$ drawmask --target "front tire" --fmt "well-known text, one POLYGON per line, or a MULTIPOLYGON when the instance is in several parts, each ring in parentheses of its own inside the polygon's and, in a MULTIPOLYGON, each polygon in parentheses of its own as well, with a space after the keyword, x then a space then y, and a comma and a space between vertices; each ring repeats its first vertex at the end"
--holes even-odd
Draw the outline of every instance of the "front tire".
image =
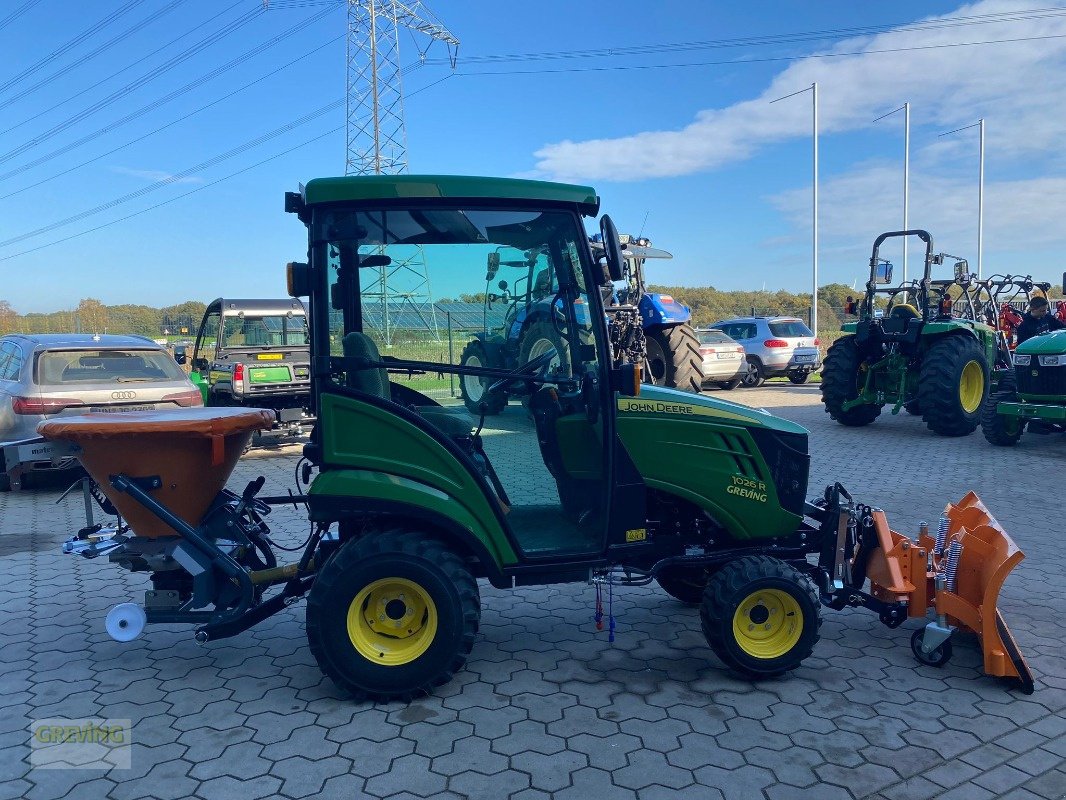
MULTIPOLYGON (((490 416, 498 414, 507 406, 508 398, 504 392, 488 393, 487 389, 493 380, 473 375, 460 375, 460 393, 467 410, 476 416, 482 414, 482 403, 485 403, 485 414, 490 416)), ((492 367, 483 343, 478 340, 473 340, 464 347, 460 359, 460 365, 474 367, 492 367)))
POLYGON ((699 350, 699 341, 689 325, 683 324, 669 327, 645 331, 646 350, 647 378, 652 384, 695 393, 699 393, 703 384, 702 357, 699 350))
POLYGON ((939 435, 953 437, 969 435, 980 425, 982 406, 988 395, 990 382, 989 371, 982 347, 976 339, 962 335, 950 335, 928 348, 920 367, 918 396, 923 418, 928 428, 939 435))
POLYGON ((821 620, 818 592, 808 576, 781 560, 765 556, 746 556, 725 564, 708 582, 701 605, 701 620, 703 631, 712 650, 731 669, 739 674, 753 679, 774 677, 796 668, 811 654, 818 639, 821 620))
POLYGON ((748 362, 749 366, 748 370, 742 379, 742 385, 746 388, 757 388, 761 386, 765 383, 765 378, 762 365, 756 358, 748 356, 748 362))
POLYGON ((310 648, 323 672, 356 699, 409 700, 447 682, 464 666, 473 644, 480 618, 480 602, 477 585, 461 558, 442 543, 417 532, 391 531, 367 536, 348 543, 322 568, 307 598, 306 625, 310 648))
POLYGON ((983 406, 981 416, 981 426, 984 437, 989 443, 998 446, 1015 446, 1025 432, 1025 422, 1019 418, 999 415, 997 409, 999 403, 1016 401, 1017 397, 1013 388, 990 395, 983 406))
POLYGON ((870 424, 881 414, 882 406, 878 404, 862 404, 843 410, 844 402, 857 398, 861 392, 860 386, 865 381, 865 375, 862 371, 863 361, 854 336, 846 336, 839 339, 830 346, 823 365, 821 389, 821 397, 827 413, 840 424, 851 427, 858 427, 870 424))

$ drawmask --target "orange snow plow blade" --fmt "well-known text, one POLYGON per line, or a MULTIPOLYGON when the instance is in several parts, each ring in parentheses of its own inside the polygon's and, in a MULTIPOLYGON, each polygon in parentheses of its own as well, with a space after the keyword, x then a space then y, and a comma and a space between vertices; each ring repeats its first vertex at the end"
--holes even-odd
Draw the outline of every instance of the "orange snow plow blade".
MULTIPOLYGON (((867 572, 874 596, 886 602, 906 601, 910 618, 925 618, 930 608, 936 612, 937 621, 927 625, 924 635, 945 643, 955 629, 975 632, 982 648, 985 673, 991 675, 1016 680, 1023 693, 1032 693, 1034 686, 1032 674, 1013 637, 997 608, 998 597, 1006 577, 1023 558, 1023 554, 975 494, 971 491, 958 504, 949 504, 945 510, 946 527, 939 551, 936 539, 924 532, 914 541, 890 529, 883 510, 872 511, 873 524, 879 546, 871 554, 867 572)), ((920 645, 922 630, 914 634, 920 645)), ((916 649, 915 655, 926 661, 916 649)))

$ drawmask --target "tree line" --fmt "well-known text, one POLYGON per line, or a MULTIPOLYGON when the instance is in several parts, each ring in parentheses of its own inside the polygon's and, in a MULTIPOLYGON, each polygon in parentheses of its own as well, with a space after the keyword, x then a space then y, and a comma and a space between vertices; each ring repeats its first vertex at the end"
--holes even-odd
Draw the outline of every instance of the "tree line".
POLYGON ((160 308, 134 304, 106 305, 94 298, 84 298, 75 308, 50 312, 18 313, 6 300, 0 300, 0 335, 12 333, 102 333, 135 334, 156 338, 163 336, 166 329, 173 336, 193 336, 206 309, 206 303, 192 300, 160 308))

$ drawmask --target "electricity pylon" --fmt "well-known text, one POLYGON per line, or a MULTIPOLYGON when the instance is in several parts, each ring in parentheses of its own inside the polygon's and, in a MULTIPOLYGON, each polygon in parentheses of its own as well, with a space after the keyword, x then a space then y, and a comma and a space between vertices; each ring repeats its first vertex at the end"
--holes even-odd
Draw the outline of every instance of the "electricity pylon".
MULTIPOLYGON (((405 71, 400 64, 401 31, 408 29, 421 61, 434 42, 444 42, 448 49, 451 65, 455 67, 459 41, 419 0, 404 2, 397 0, 348 0, 346 138, 346 175, 401 174, 408 170, 402 79, 405 71)), ((409 328, 411 320, 418 319, 438 342, 439 335, 425 258, 421 247, 413 246, 400 257, 394 247, 392 264, 380 268, 361 294, 378 301, 379 315, 364 305, 367 322, 379 330, 387 346, 391 346, 393 331, 399 322, 409 328)))

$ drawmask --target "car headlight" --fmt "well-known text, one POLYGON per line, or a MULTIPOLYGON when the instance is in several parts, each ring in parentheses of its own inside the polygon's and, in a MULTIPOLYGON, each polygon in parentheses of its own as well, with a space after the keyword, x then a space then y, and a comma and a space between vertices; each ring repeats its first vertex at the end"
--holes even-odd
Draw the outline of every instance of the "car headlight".
POLYGON ((1039 362, 1041 366, 1055 366, 1066 365, 1066 356, 1062 355, 1041 355, 1039 358, 1039 362))
POLYGON ((1017 365, 1026 366, 1030 365, 1031 361, 1031 356, 1027 354, 1014 354, 1014 364, 1017 365))

